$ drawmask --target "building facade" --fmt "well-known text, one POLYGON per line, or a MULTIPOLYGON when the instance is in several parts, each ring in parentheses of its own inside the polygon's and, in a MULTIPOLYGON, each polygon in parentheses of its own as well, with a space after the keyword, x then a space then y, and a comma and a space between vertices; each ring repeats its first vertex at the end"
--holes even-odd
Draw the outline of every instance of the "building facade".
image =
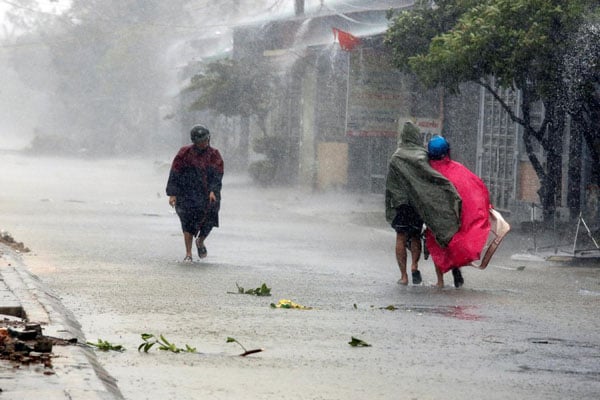
MULTIPOLYGON (((383 194, 388 160, 397 147, 398 130, 407 119, 416 122, 424 133, 424 143, 432 134, 442 134, 448 138, 452 147, 452 157, 478 174, 487 183, 494 206, 505 212, 509 219, 518 222, 541 217, 538 194, 539 181, 523 148, 521 127, 513 121, 491 94, 475 84, 463 84, 459 95, 450 95, 441 90, 425 90, 414 78, 395 69, 383 44, 383 34, 387 28, 386 8, 341 14, 325 14, 309 17, 297 17, 234 28, 232 57, 240 63, 250 59, 263 58, 273 69, 279 78, 271 93, 272 101, 265 132, 260 132, 249 122, 247 128, 250 140, 264 134, 283 139, 273 179, 279 183, 305 186, 315 190, 348 190, 383 194), (341 43, 340 32, 353 38, 352 42, 341 43), (365 27, 380 26, 369 31, 365 27)), ((561 218, 569 218, 566 189, 569 185, 569 135, 565 134, 562 190, 557 199, 561 218)), ((501 91, 503 100, 518 112, 520 101, 519 92, 501 91)), ((584 181, 580 184, 582 205, 594 194, 587 194, 584 181)), ((541 121, 543 111, 540 107, 536 117, 541 121)), ((579 167, 585 175, 585 159, 579 167)), ((261 155, 253 154, 249 160, 260 159, 261 155)), ((410 7, 411 1, 400 7, 410 7)), ((234 132, 243 132, 239 126, 234 132)))

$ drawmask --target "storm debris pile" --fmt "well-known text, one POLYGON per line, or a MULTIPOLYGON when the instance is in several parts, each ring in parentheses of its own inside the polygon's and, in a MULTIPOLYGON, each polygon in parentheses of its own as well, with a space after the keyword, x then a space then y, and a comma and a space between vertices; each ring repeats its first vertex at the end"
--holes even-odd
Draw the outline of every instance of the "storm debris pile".
POLYGON ((52 363, 52 351, 53 345, 57 345, 72 344, 72 342, 56 338, 44 336, 40 324, 26 322, 21 320, 17 320, 6 318, 0 319, 0 359, 8 361, 16 368, 23 366, 38 365, 44 367, 39 371, 46 375, 50 375, 54 374, 52 363))
POLYGON ((25 246, 22 242, 17 242, 8 232, 4 231, 0 231, 0 243, 2 243, 6 245, 19 252, 25 253, 30 252, 30 249, 25 246))

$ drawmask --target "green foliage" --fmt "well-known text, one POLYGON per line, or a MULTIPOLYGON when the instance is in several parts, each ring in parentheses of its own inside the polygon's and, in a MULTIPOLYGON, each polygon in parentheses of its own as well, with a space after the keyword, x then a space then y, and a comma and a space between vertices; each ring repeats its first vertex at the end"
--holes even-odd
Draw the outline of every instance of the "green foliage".
POLYGON ((210 109, 220 114, 227 116, 237 115, 241 112, 236 101, 231 101, 237 97, 237 77, 240 73, 238 65, 232 60, 226 59, 213 62, 206 65, 202 74, 194 75, 191 79, 190 85, 185 91, 197 91, 201 92, 200 96, 190 105, 190 109, 195 110, 201 110, 210 109))
POLYGON ((267 287, 266 283, 263 283, 260 287, 253 289, 249 289, 245 290, 244 288, 240 286, 236 283, 237 288, 238 290, 237 294, 244 294, 255 295, 260 297, 265 296, 271 296, 271 288, 267 287))
POLYGON ((226 343, 231 343, 235 342, 236 343, 243 349, 243 353, 239 355, 243 357, 263 351, 263 349, 257 349, 247 350, 239 341, 234 338, 230 337, 227 337, 226 343))
POLYGON ((592 161, 590 174, 593 183, 600 186, 600 6, 594 12, 586 16, 586 21, 579 29, 573 40, 573 44, 565 56, 563 76, 567 88, 566 95, 562 98, 565 109, 572 115, 588 144, 592 161))
POLYGON ((115 345, 101 339, 98 339, 97 343, 91 342, 88 341, 87 344, 96 348, 99 350, 104 351, 114 351, 121 352, 125 351, 125 348, 121 345, 115 345))
POLYGON ((550 83, 556 80, 560 64, 558 60, 568 44, 566 38, 581 22, 584 0, 566 2, 559 0, 448 0, 436 2, 437 8, 424 8, 406 12, 394 17, 393 24, 386 36, 386 41, 393 49, 395 62, 399 67, 413 71, 429 86, 441 85, 456 91, 460 82, 477 81, 493 74, 502 87, 522 86, 529 83, 534 84, 539 99, 555 86, 550 83))
POLYGON ((175 353, 185 352, 192 353, 196 353, 196 348, 188 346, 186 343, 185 348, 181 348, 177 347, 174 343, 170 343, 162 334, 157 337, 153 334, 143 333, 141 337, 143 341, 138 347, 138 351, 142 350, 147 353, 154 345, 157 345, 159 350, 168 351, 175 353))
POLYGON ((353 347, 371 347, 371 345, 364 341, 360 339, 355 337, 351 337, 351 341, 347 343, 353 347))
POLYGON ((137 1, 95 0, 62 2, 71 4, 67 11, 59 15, 38 11, 42 2, 29 0, 15 0, 7 11, 15 37, 9 53, 12 64, 24 83, 52 99, 39 112, 39 121, 52 121, 41 128, 42 136, 59 135, 74 143, 66 149, 72 154, 85 148, 91 154, 135 153, 144 151, 147 144, 154 143, 151 139, 156 133, 156 122, 153 116, 163 100, 156 93, 164 93, 166 88, 165 67, 160 61, 164 59, 172 40, 181 34, 156 21, 169 21, 173 24, 184 22, 189 15, 183 7, 190 0, 174 0, 167 2, 156 0, 137 1))
POLYGON ((395 65, 404 70, 413 72, 429 87, 441 86, 456 94, 461 83, 469 81, 476 82, 493 94, 514 122, 521 124, 524 129, 523 139, 528 156, 541 182, 540 197, 547 218, 554 211, 555 193, 560 190, 564 113, 560 100, 567 90, 563 73, 565 56, 572 44, 573 38, 583 22, 586 13, 598 6, 595 0, 470 0, 441 0, 435 2, 435 7, 427 7, 424 1, 416 9, 393 16, 393 22, 386 36, 386 42, 392 49, 395 65), (521 111, 513 110, 499 95, 500 88, 521 90, 521 111), (531 112, 533 104, 540 100, 545 108, 544 119, 539 126, 533 126, 531 112), (532 145, 532 138, 545 150, 546 163, 540 161, 532 145))
POLYGON ((432 39, 441 33, 449 31, 453 27, 460 16, 470 8, 481 2, 481 0, 446 0, 436 1, 436 7, 431 9, 429 0, 418 0, 411 11, 402 11, 395 15, 390 11, 388 18, 392 20, 392 24, 386 33, 385 42, 391 49, 394 63, 403 71, 412 71, 408 61, 415 56, 427 54, 432 39))
POLYGON ((243 350, 245 352, 247 351, 245 347, 237 340, 236 339, 231 337, 227 337, 226 342, 227 343, 233 343, 233 342, 238 344, 243 350))
POLYGON ((253 180, 255 182, 263 186, 268 186, 274 182, 275 172, 275 167, 271 161, 267 160, 257 160, 259 161, 252 162, 249 167, 249 173, 253 180))
POLYGON ((249 172, 254 181, 262 185, 266 186, 277 182, 277 176, 276 172, 285 168, 287 154, 289 154, 290 142, 289 138, 278 136, 265 136, 254 139, 252 144, 253 150, 257 153, 266 155, 266 160, 259 160, 252 163, 249 167, 249 172))
POLYGON ((193 110, 210 110, 225 116, 257 117, 260 125, 264 128, 264 120, 270 108, 271 93, 277 82, 277 78, 273 73, 267 62, 262 60, 251 63, 242 63, 229 59, 223 59, 206 64, 202 72, 192 77, 189 87, 184 90, 188 92, 199 92, 198 96, 189 107, 193 110))

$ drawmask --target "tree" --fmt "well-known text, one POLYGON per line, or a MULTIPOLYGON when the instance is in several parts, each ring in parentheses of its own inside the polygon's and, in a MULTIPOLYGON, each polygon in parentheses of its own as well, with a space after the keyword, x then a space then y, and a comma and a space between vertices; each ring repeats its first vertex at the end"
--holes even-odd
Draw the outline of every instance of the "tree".
POLYGON ((413 71, 428 87, 441 86, 458 93, 461 82, 473 81, 482 86, 496 98, 514 121, 523 127, 523 139, 528 157, 541 182, 539 194, 544 211, 545 220, 551 220, 554 214, 556 195, 560 189, 562 169, 562 138, 566 113, 561 106, 561 96, 565 89, 563 81, 563 59, 570 45, 570 38, 582 23, 585 9, 593 6, 593 0, 575 0, 567 2, 556 0, 447 0, 434 2, 420 1, 415 9, 392 16, 393 21, 385 40, 392 48, 395 64, 403 69, 413 71), (497 89, 521 90, 522 100, 520 114, 504 102, 497 89), (538 127, 533 123, 532 108, 537 101, 542 101, 545 111, 543 120, 538 127), (534 151, 533 140, 537 141, 545 151, 546 161, 545 166, 534 151))
POLYGON ((87 148, 91 153, 106 154, 125 152, 141 152, 147 148, 156 129, 159 108, 166 85, 168 71, 163 55, 174 39, 182 35, 173 28, 186 17, 183 8, 188 0, 164 2, 157 0, 142 1, 136 0, 107 1, 93 0, 73 0, 69 9, 57 15, 50 15, 32 8, 37 2, 29 0, 16 0, 14 9, 10 14, 13 25, 18 27, 19 34, 13 52, 13 64, 24 80, 52 97, 53 101, 48 107, 44 129, 49 133, 69 137, 80 147, 87 148), (52 87, 42 87, 39 82, 53 82, 52 87), (39 68, 40 63, 31 61, 44 61, 44 68, 39 68))
MULTIPOLYGON (((223 59, 206 64, 202 72, 193 76, 190 85, 186 90, 200 93, 190 106, 191 110, 209 110, 226 117, 238 116, 247 119, 254 117, 264 136, 266 132, 266 119, 270 110, 271 94, 277 84, 277 77, 269 67, 266 62, 262 60, 251 63, 247 62, 241 62, 229 59, 223 59)), ((240 155, 247 160, 249 142, 248 129, 240 142, 240 155)))
MULTIPOLYGON (((566 95, 562 98, 565 110, 572 116, 577 133, 581 133, 588 147, 592 161, 591 170, 591 179, 593 184, 600 186, 600 11, 588 17, 583 25, 579 28, 565 57, 563 78, 566 86, 566 95)), ((579 136, 574 136, 572 160, 570 167, 573 171, 569 176, 575 176, 579 169, 579 161, 581 157, 581 149, 579 136)), ((577 184, 568 190, 568 202, 571 209, 576 213, 579 200, 579 188, 577 184)))

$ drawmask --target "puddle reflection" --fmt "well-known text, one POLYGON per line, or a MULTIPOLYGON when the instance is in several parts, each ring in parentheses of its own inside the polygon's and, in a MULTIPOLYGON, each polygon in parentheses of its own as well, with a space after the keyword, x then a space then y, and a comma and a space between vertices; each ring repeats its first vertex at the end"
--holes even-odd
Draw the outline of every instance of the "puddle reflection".
POLYGON ((415 312, 425 314, 435 314, 458 319, 463 320, 482 320, 483 316, 475 314, 472 310, 476 308, 475 306, 437 306, 415 305, 391 305, 386 307, 382 307, 382 309, 391 310, 400 310, 408 312, 415 312))

